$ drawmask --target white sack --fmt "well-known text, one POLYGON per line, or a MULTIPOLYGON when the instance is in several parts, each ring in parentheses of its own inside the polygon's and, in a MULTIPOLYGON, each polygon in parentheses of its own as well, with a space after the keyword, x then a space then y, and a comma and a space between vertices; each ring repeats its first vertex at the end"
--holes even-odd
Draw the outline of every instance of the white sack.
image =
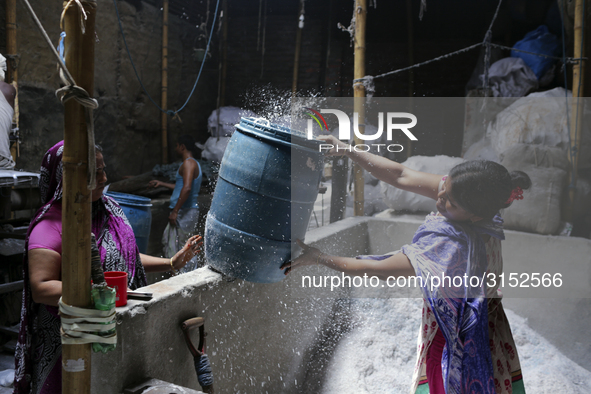
POLYGON ((204 149, 202 153, 202 158, 214 162, 221 162, 224 153, 228 143, 231 137, 209 137, 205 144, 204 149))
POLYGON ((239 123, 241 117, 257 117, 252 111, 241 109, 242 108, 227 106, 229 107, 220 107, 219 112, 220 121, 217 120, 218 113, 217 109, 212 111, 212 112, 208 119, 208 132, 214 137, 228 137, 232 135, 235 129, 235 125, 239 123))
POLYGON ((524 199, 520 200, 514 201, 511 206, 501 211, 504 222, 505 229, 524 231, 547 235, 554 235, 558 234, 560 228, 561 204, 561 199, 567 175, 565 171, 558 168, 546 168, 531 166, 525 166, 518 168, 507 168, 511 171, 516 170, 521 170, 528 174, 532 181, 532 187, 528 190, 524 192, 524 199))
POLYGON ((531 94, 527 97, 518 100, 497 115, 496 120, 488 125, 487 133, 490 137, 492 147, 499 156, 517 143, 538 144, 565 149, 568 147, 568 139, 565 92, 563 88, 556 88, 547 92, 531 94))
MULTIPOLYGON (((382 192, 384 195, 384 201, 388 207, 397 210, 406 210, 414 212, 419 211, 424 211, 429 212, 435 210, 435 200, 413 193, 398 189, 384 182, 380 182, 382 192)), ((464 162, 465 160, 461 158, 440 155, 432 157, 424 156, 412 156, 402 164, 407 167, 414 170, 436 174, 445 175, 455 166, 464 162)))
POLYGON ((462 157, 466 160, 487 160, 496 162, 500 162, 499 157, 496 152, 491 146, 491 142, 488 138, 484 137, 482 139, 470 146, 466 152, 462 157))

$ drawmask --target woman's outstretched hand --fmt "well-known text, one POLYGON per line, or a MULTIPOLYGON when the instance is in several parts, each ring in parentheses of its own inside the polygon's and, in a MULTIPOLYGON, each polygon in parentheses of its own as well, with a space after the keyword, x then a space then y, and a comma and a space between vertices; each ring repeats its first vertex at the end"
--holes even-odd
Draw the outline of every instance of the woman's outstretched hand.
POLYGON ((327 156, 340 156, 344 155, 347 150, 350 150, 350 146, 336 138, 335 136, 331 135, 319 135, 317 139, 333 146, 329 151, 325 151, 327 156))
POLYGON ((299 267, 320 264, 320 257, 325 254, 318 249, 307 245, 298 239, 296 242, 303 250, 300 256, 296 259, 292 261, 282 264, 280 268, 285 270, 284 273, 286 275, 292 271, 292 269, 299 267))
POLYGON ((179 270, 185 266, 193 257, 202 251, 203 239, 201 235, 195 235, 188 239, 186 243, 181 250, 174 255, 172 259, 172 263, 175 270, 179 270))

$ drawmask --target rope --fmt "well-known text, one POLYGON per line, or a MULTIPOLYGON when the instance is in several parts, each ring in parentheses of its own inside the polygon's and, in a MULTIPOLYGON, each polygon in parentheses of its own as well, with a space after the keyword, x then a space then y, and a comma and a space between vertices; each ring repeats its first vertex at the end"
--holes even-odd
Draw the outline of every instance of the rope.
MULTIPOLYGON (((67 68, 62 58, 53 45, 43 26, 36 15, 28 0, 23 0, 25 6, 58 62, 60 69, 60 77, 62 81, 66 86, 56 91, 56 96, 62 104, 71 99, 74 99, 85 108, 85 120, 87 125, 88 147, 87 186, 88 191, 96 188, 96 160, 94 130, 94 123, 92 114, 92 110, 98 108, 98 103, 96 99, 92 98, 86 90, 77 85, 74 79, 67 68)), ((81 22, 84 22, 87 17, 80 0, 70 0, 66 5, 62 14, 62 19, 68 7, 74 2, 79 6, 83 13, 81 17, 81 22)), ((94 8, 96 7, 96 1, 90 0, 86 0, 85 3, 94 8)), ((83 34, 85 29, 85 23, 82 23, 83 34)))
POLYGON ((492 29, 498 15, 499 10, 503 0, 499 0, 496 10, 488 29, 486 33, 485 32, 485 37, 483 41, 483 45, 485 45, 484 68, 484 72, 483 87, 485 92, 488 92, 489 86, 489 79, 490 57, 490 45, 492 38, 492 29))
POLYGON ((445 59, 458 54, 463 53, 478 47, 482 45, 482 43, 478 43, 445 55, 440 56, 430 60, 407 67, 400 69, 381 74, 376 76, 367 76, 357 79, 352 80, 354 83, 359 82, 363 82, 369 78, 376 79, 406 71, 416 68, 438 61, 445 59))
MULTIPOLYGON (((60 26, 61 30, 64 30, 63 25, 63 21, 66 13, 69 7, 74 3, 78 6, 80 13, 80 21, 82 34, 85 34, 86 26, 87 15, 83 5, 80 0, 69 0, 67 4, 64 7, 60 19, 60 26)), ((96 1, 87 1, 87 4, 91 6, 92 8, 96 8, 96 1)))
POLYGON ((195 368, 197 373, 198 381, 201 387, 212 386, 214 382, 211 365, 207 355, 203 353, 200 357, 194 358, 195 368))
POLYGON ((502 49, 514 51, 547 58, 563 61, 563 63, 568 64, 578 64, 580 61, 587 60, 587 57, 576 58, 572 57, 562 57, 554 56, 543 54, 531 52, 519 49, 509 47, 497 44, 489 43, 490 46, 502 49))
POLYGON ((220 0, 217 0, 212 26, 203 60, 196 80, 190 94, 181 108, 175 111, 169 110, 165 110, 158 105, 148 92, 143 83, 140 77, 133 61, 122 25, 120 16, 117 5, 117 0, 113 0, 118 21, 119 26, 126 50, 135 74, 137 79, 141 86, 144 92, 152 103, 162 112, 171 116, 178 116, 178 113, 183 110, 189 101, 193 94, 200 78, 209 49, 211 40, 215 26, 220 0))
POLYGON ((116 344, 117 338, 115 329, 116 325, 116 313, 115 308, 105 311, 94 309, 90 309, 75 307, 70 305, 64 304, 60 297, 59 304, 59 310, 62 325, 61 332, 62 344, 80 344, 93 343, 116 344))
POLYGON ((552 56, 520 50, 492 43, 479 43, 470 46, 420 63, 407 67, 395 70, 374 76, 369 75, 353 80, 354 84, 359 83, 364 83, 364 81, 371 80, 384 77, 413 69, 438 61, 443 60, 455 55, 460 54, 484 45, 504 49, 527 53, 533 55, 561 60, 569 64, 576 64, 581 61, 589 59, 587 57, 575 58, 564 58, 552 56))

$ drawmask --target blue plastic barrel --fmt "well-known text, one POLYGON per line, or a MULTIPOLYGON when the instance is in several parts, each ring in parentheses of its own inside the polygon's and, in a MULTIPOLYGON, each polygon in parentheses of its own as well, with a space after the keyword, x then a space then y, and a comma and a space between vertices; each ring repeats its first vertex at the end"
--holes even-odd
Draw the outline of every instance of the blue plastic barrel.
POLYGON ((110 192, 104 193, 115 200, 121 207, 132 227, 140 253, 146 253, 150 234, 152 216, 151 215, 151 200, 148 198, 130 194, 108 191, 110 192))
POLYGON ((284 276, 279 266, 292 258, 292 249, 296 251, 295 240, 304 238, 316 198, 323 169, 323 155, 319 150, 320 141, 308 140, 303 133, 259 119, 242 118, 227 146, 220 167, 218 180, 206 222, 204 247, 207 261, 210 266, 229 276, 259 283, 270 283, 282 280, 284 276))

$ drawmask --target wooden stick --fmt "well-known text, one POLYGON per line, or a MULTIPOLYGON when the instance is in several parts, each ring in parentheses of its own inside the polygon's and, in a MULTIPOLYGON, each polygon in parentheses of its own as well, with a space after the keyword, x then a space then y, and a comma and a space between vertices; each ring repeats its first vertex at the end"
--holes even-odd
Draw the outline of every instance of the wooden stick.
MULTIPOLYGON (((90 290, 91 267, 90 262, 91 204, 91 193, 87 188, 88 146, 87 125, 85 121, 85 109, 76 100, 68 100, 64 106, 64 147, 63 162, 64 166, 62 212, 62 299, 65 304, 86 308, 91 307, 90 290)), ((82 1, 87 14, 86 34, 82 34, 80 22, 80 9, 74 4, 69 7, 64 18, 66 61, 69 70, 76 83, 92 95, 94 90, 94 54, 96 2, 82 1)), ((62 345, 62 393, 90 393, 91 381, 91 344, 62 345)))
MULTIPOLYGON (((354 63, 354 81, 365 77, 365 37, 367 9, 366 0, 356 0, 355 5, 355 10, 354 63)), ((358 164, 354 164, 354 195, 355 199, 354 208, 354 212, 355 216, 364 216, 364 183, 363 170, 358 164)), ((359 132, 364 134, 365 128, 365 109, 364 105, 365 97, 365 86, 360 81, 353 84, 354 94, 354 112, 358 114, 359 118, 359 132)), ((360 144, 364 142, 355 135, 355 144, 360 144)))
POLYGON ((582 58, 586 55, 582 44, 584 36, 583 25, 584 16, 583 13, 583 5, 586 0, 576 0, 575 7, 574 36, 574 59, 580 59, 573 67, 572 103, 571 108, 570 128, 571 152, 575 152, 569 158, 570 164, 568 180, 570 184, 568 191, 569 199, 565 214, 565 220, 571 223, 574 219, 574 204, 576 196, 576 184, 578 173, 578 167, 581 145, 581 140, 584 106, 584 93, 583 91, 585 62, 582 58))
POLYGON ((301 41, 303 26, 301 28, 299 24, 304 22, 300 22, 300 17, 304 16, 303 15, 304 9, 304 0, 300 0, 300 7, 298 15, 298 27, 296 33, 296 38, 294 60, 293 76, 292 85, 292 94, 294 97, 297 91, 298 81, 299 64, 301 48, 301 41))
MULTIPOLYGON (((6 45, 7 55, 17 56, 17 34, 16 11, 16 0, 6 0, 6 45)), ((17 81, 17 66, 16 68, 17 61, 13 58, 7 58, 7 72, 5 78, 5 83, 12 83, 13 81, 17 81)))
MULTIPOLYGON (((167 99, 168 77, 167 71, 168 63, 168 32, 169 10, 169 0, 163 0, 163 13, 162 48, 162 88, 161 105, 163 110, 167 110, 167 99)), ((162 164, 168 164, 168 141, 167 114, 163 112, 161 115, 162 141, 162 164)))
MULTIPOLYGON (((18 90, 18 66, 17 47, 17 33, 16 10, 16 0, 6 0, 6 33, 7 71, 5 77, 5 83, 12 83, 17 92, 14 99, 14 116, 13 123, 15 123, 17 128, 19 127, 19 113, 18 90)), ((17 139, 11 149, 11 154, 15 162, 19 156, 19 145, 20 141, 17 139)))

